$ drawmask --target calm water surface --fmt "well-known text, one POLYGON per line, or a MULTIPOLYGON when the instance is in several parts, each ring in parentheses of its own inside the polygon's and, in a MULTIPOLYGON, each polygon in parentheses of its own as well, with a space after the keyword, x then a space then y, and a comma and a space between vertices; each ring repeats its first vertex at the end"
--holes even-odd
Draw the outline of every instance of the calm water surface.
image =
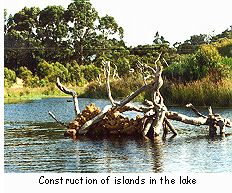
MULTIPOLYGON (((217 137, 214 139, 207 138, 207 127, 195 127, 176 122, 172 122, 179 133, 178 137, 172 138, 170 134, 165 142, 158 137, 153 140, 145 139, 119 138, 112 138, 92 139, 85 137, 81 137, 75 142, 70 139, 63 136, 65 129, 57 125, 54 121, 48 114, 49 110, 53 112, 57 117, 64 122, 69 122, 74 118, 73 103, 68 103, 66 98, 58 98, 54 99, 45 99, 13 104, 5 104, 4 114, 5 113, 4 139, 5 143, 4 150, 5 172, 15 172, 19 173, 28 172, 109 172, 232 172, 232 136, 227 136, 224 138, 217 137)), ((81 99, 79 100, 81 110, 87 105, 94 102, 98 106, 102 108, 109 103, 107 100, 81 99)), ((225 117, 232 118, 232 109, 215 109, 215 112, 221 113, 225 117)), ((169 109, 184 113, 188 115, 194 116, 188 109, 175 107, 169 109)), ((227 133, 232 133, 232 130, 227 128, 227 133)), ((207 109, 201 109, 203 112, 207 113, 207 109)), ((132 117, 135 114, 127 114, 132 117)))

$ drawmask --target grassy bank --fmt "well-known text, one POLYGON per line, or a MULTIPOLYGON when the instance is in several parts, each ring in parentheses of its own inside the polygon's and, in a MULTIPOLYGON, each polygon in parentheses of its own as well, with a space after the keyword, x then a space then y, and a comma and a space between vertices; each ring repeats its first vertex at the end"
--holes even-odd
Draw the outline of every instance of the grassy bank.
MULTIPOLYGON (((161 90, 161 93, 164 98, 167 105, 185 105, 190 102, 197 106, 201 106, 228 107, 232 107, 232 79, 225 79, 221 81, 216 83, 211 81, 208 77, 194 82, 186 83, 174 83, 169 81, 165 81, 163 86, 161 90)), ((5 101, 14 99, 27 100, 42 98, 55 97, 64 97, 68 95, 62 93, 54 84, 54 86, 35 88, 4 88, 4 95, 5 101)), ((142 79, 135 76, 131 76, 124 79, 115 80, 111 81, 111 89, 113 98, 122 98, 127 96, 138 88, 143 85, 142 79)), ((70 87, 78 93, 79 97, 96 98, 107 98, 106 86, 103 84, 99 85, 97 82, 93 82, 83 87, 70 87)), ((137 101, 141 101, 145 98, 149 98, 149 93, 141 93, 136 99, 137 101)))
MULTIPOLYGON (((60 97, 67 97, 67 95, 62 92, 54 85, 54 86, 43 87, 31 88, 24 87, 20 88, 4 88, 4 98, 5 102, 12 100, 30 100, 43 98, 60 97)), ((85 88, 86 87, 69 87, 76 91, 78 95, 80 95, 84 92, 85 88)))

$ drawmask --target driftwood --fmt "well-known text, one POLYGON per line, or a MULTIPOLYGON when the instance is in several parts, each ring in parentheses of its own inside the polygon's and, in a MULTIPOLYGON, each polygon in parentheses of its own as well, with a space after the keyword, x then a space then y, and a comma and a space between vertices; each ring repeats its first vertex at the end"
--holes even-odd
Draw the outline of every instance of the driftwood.
MULTIPOLYGON (((174 136, 178 133, 172 125, 170 120, 180 121, 184 123, 198 126, 203 125, 209 125, 209 135, 215 135, 218 127, 220 130, 220 134, 225 134, 225 127, 232 127, 231 121, 222 117, 218 114, 214 114, 211 107, 209 109, 209 113, 207 116, 202 114, 191 104, 187 104, 186 107, 191 109, 198 117, 190 117, 177 112, 169 111, 164 102, 164 100, 160 92, 160 88, 162 87, 163 83, 162 75, 163 67, 162 65, 157 65, 157 62, 162 58, 162 60, 167 67, 168 64, 162 57, 161 53, 155 62, 155 68, 139 63, 138 66, 140 68, 144 81, 144 85, 132 93, 127 97, 120 101, 115 101, 111 95, 110 82, 110 70, 111 72, 110 62, 104 62, 105 67, 104 70, 107 92, 111 105, 105 107, 102 111, 93 104, 88 105, 81 113, 79 109, 77 96, 76 92, 63 86, 60 82, 59 77, 57 80, 57 87, 63 92, 72 96, 73 97, 74 109, 76 116, 75 120, 68 124, 65 135, 73 137, 80 135, 132 135, 147 136, 151 137, 160 135, 163 130, 163 137, 167 137, 166 136, 170 130, 174 136), (151 96, 151 101, 145 100, 144 104, 136 107, 131 101, 141 93, 146 91, 150 92, 151 96), (136 119, 130 119, 124 116, 122 113, 128 111, 135 111, 143 113, 143 116, 137 116, 136 119), (145 74, 149 71, 149 75, 145 74)), ((66 125, 57 120, 53 114, 49 113, 59 124, 66 125)))
POLYGON ((72 96, 73 98, 74 106, 74 110, 77 117, 80 113, 80 111, 77 97, 77 93, 73 90, 67 88, 60 83, 60 79, 58 78, 57 77, 57 82, 56 84, 59 89, 66 94, 68 94, 72 96))

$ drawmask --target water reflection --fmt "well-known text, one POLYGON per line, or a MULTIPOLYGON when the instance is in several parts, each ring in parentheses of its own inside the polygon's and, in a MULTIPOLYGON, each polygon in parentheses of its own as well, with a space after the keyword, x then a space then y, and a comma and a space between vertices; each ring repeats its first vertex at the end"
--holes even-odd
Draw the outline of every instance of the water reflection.
POLYGON ((152 141, 148 139, 140 138, 135 139, 127 138, 114 138, 114 137, 98 139, 90 139, 86 137, 82 137, 76 142, 77 169, 77 172, 162 172, 162 155, 161 150, 162 140, 157 138, 152 141), (88 149, 83 147, 84 143, 88 144, 88 149), (91 168, 91 171, 87 170, 87 168, 91 168), (90 166, 94 166, 93 168, 90 166), (95 166, 98 165, 98 167, 95 166))

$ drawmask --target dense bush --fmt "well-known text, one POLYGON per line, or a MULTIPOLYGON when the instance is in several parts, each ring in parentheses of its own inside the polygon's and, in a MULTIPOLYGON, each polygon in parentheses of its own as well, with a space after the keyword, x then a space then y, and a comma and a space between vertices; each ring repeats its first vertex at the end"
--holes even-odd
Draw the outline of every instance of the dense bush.
POLYGON ((181 57, 179 61, 175 62, 168 67, 164 69, 164 74, 168 79, 175 80, 181 82, 190 81, 198 79, 202 76, 202 72, 198 70, 200 69, 199 68, 195 54, 191 54, 193 55, 185 55, 181 57))
POLYGON ((202 79, 208 75, 210 75, 214 78, 214 82, 222 79, 223 78, 227 78, 231 73, 230 69, 231 63, 231 59, 227 57, 222 57, 219 53, 216 47, 212 45, 207 45, 205 44, 200 46, 196 53, 189 55, 183 55, 180 60, 177 61, 170 65, 169 67, 165 69, 164 73, 168 79, 173 79, 181 81, 190 81, 202 79))
POLYGON ((220 38, 218 41, 213 43, 212 45, 216 47, 221 55, 224 56, 228 57, 232 57, 232 39, 230 38, 220 38))
POLYGON ((33 75, 33 74, 30 70, 26 69, 28 68, 23 66, 19 68, 18 73, 18 77, 22 79, 23 81, 24 86, 31 87, 36 87, 40 86, 40 80, 38 76, 37 75, 33 75))
POLYGON ((117 67, 117 71, 119 76, 122 76, 127 75, 131 67, 130 64, 129 60, 127 58, 123 57, 123 58, 118 59, 116 63, 115 64, 117 67))
POLYGON ((49 63, 43 60, 38 65, 38 76, 42 79, 44 79, 44 82, 56 82, 57 77, 60 77, 62 81, 63 81, 67 82, 68 78, 68 71, 66 67, 58 62, 53 63, 49 63))
POLYGON ((16 82, 16 74, 13 70, 7 69, 9 68, 4 67, 4 86, 10 87, 11 86, 16 82))
POLYGON ((96 67, 94 64, 91 64, 87 65, 82 65, 81 68, 82 73, 83 71, 84 77, 88 82, 96 80, 96 79, 100 73, 100 68, 96 67))
POLYGON ((75 85, 80 86, 81 86, 87 83, 87 82, 84 77, 84 74, 79 64, 74 61, 73 63, 68 63, 66 66, 68 70, 68 82, 75 85))

